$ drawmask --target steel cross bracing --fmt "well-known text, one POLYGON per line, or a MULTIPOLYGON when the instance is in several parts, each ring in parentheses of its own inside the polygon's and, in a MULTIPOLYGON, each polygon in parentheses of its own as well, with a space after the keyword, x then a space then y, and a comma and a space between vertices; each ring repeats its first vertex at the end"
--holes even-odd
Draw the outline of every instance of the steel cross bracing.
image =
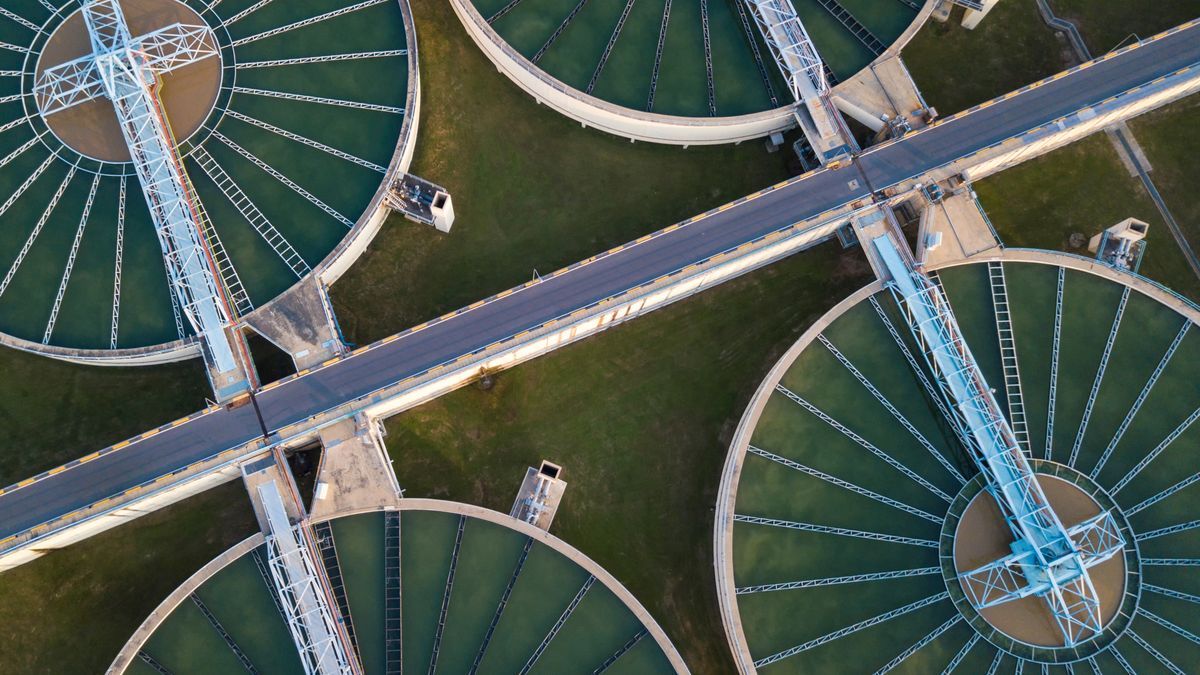
POLYGON ((798 16, 790 0, 745 0, 750 9, 775 60, 786 80, 795 101, 803 101, 808 96, 825 94, 829 90, 822 61, 798 16))
POLYGON ((825 66, 812 41, 797 14, 791 0, 745 0, 776 63, 784 77, 794 100, 803 104, 808 112, 807 116, 796 115, 809 142, 823 163, 849 149, 843 138, 839 115, 828 98, 830 89, 825 66))
POLYGON ((951 424, 962 428, 970 449, 1002 511, 1015 538, 1011 554, 982 567, 962 574, 969 599, 978 610, 1024 597, 1039 596, 1046 600, 1068 647, 1096 636, 1103 628, 1100 603, 1088 569, 1122 552, 1126 544, 1111 514, 1106 511, 1068 530, 1055 514, 964 339, 943 292, 902 253, 889 234, 872 240, 891 278, 886 283, 895 296, 952 412, 951 424))
POLYGON ((297 648, 306 674, 350 674, 355 672, 347 652, 338 634, 334 608, 319 581, 316 560, 302 526, 290 524, 280 493, 273 480, 257 486, 265 513, 267 525, 266 540, 269 570, 275 593, 284 611, 286 622, 297 648))
POLYGON ((43 117, 105 95, 112 102, 158 235, 169 279, 181 309, 204 342, 207 355, 218 372, 235 372, 240 369, 233 345, 225 330, 232 316, 205 243, 197 201, 186 177, 156 92, 157 78, 163 73, 217 55, 211 28, 175 23, 137 38, 132 38, 117 0, 90 0, 82 10, 91 43, 91 53, 42 72, 33 90, 43 117))

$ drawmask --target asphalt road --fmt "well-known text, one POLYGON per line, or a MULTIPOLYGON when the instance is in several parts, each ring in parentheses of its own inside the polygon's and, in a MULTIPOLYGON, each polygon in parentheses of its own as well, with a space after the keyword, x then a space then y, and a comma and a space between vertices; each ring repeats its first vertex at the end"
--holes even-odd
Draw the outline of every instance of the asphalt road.
MULTIPOLYGON (((268 428, 276 430, 556 318, 777 230, 868 195, 868 186, 851 184, 863 174, 876 191, 922 174, 982 148, 1200 61, 1200 27, 1195 26, 966 115, 864 153, 855 167, 819 171, 785 187, 575 269, 259 394, 258 402, 268 428)), ((251 405, 232 410, 222 409, 0 496, 0 539, 19 532, 260 436, 261 430, 251 405)))

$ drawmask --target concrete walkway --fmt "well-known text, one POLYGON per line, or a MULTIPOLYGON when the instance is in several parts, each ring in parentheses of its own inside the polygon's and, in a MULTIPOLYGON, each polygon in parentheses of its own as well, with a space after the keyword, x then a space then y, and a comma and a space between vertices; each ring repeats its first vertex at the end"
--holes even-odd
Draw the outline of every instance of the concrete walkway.
POLYGON ((936 267, 977 255, 998 252, 1000 244, 985 214, 971 192, 965 189, 958 193, 949 195, 939 202, 927 204, 922 213, 918 239, 917 259, 929 267, 936 267), (936 249, 930 250, 927 243, 940 234, 940 244, 936 249))
POLYGON ((284 351, 290 354, 298 370, 312 367, 343 353, 346 349, 339 336, 326 289, 315 275, 309 275, 306 279, 295 285, 271 303, 246 318, 246 325, 284 351))
POLYGON ((378 422, 360 415, 319 430, 323 451, 317 474, 318 491, 325 490, 325 495, 319 498, 315 494, 310 511, 311 518, 324 519, 347 513, 366 509, 395 508, 400 504, 401 491, 382 440, 378 422))

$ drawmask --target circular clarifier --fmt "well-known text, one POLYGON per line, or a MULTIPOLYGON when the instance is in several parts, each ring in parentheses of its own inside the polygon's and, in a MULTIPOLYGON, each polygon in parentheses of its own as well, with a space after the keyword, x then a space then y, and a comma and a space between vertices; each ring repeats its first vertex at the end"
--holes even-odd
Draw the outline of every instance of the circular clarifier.
MULTIPOLYGON (((775 60, 751 4, 740 0, 651 0, 599 2, 568 0, 449 0, 473 38, 504 73, 541 101, 590 126, 639 140, 680 144, 733 142, 759 137, 791 126, 796 99, 775 60)), ((915 33, 932 8, 914 0, 799 0, 791 3, 823 61, 825 82, 834 89, 864 73, 869 65, 894 57, 915 33)))
MULTIPOLYGON (((686 672, 677 652, 645 609, 612 577, 584 555, 544 531, 502 514, 462 504, 430 500, 404 500, 400 509, 352 514, 316 523, 311 527, 347 642, 361 672, 590 674, 595 672, 648 675, 686 672)), ((304 672, 270 574, 267 547, 258 535, 238 545, 202 569, 164 601, 124 648, 109 672, 130 674, 240 672, 283 674, 304 672)))
POLYGON ((1069 647, 1044 598, 1035 596, 976 609, 966 573, 1010 554, 1016 540, 987 481, 950 424, 937 385, 892 295, 875 283, 848 298, 815 324, 768 374, 738 427, 723 477, 715 534, 718 586, 726 632, 740 669, 744 673, 883 672, 937 673, 1042 672, 1118 672, 1199 671, 1200 650, 1189 636, 1200 634, 1200 579, 1193 572, 1200 547, 1200 524, 1193 511, 1200 492, 1193 449, 1200 438, 1200 309, 1134 276, 1064 255, 1038 252, 1005 252, 1003 259, 935 269, 964 336, 1004 414, 1016 408, 1019 443, 1055 515, 1068 530, 1105 511, 1123 543, 1114 555, 1088 570, 1103 621, 1100 632, 1079 632, 1069 647), (1002 277, 1009 323, 998 324, 994 285, 1002 277), (1001 333, 1013 348, 1001 356, 1001 333))
MULTIPOLYGON (((203 43, 218 53, 158 76, 157 91, 200 211, 203 233, 237 319, 244 318, 311 274, 330 284, 381 225, 386 191, 411 158, 417 95, 415 36, 406 0, 315 0, 308 2, 172 0, 121 0, 132 39, 177 23, 204 29, 203 43)), ((159 240, 111 101, 102 95, 62 110, 44 110, 34 88, 45 71, 92 52, 79 3, 60 0, 6 0, 0 19, 0 343, 57 356, 87 360, 153 361, 186 356, 192 330, 169 287, 159 240)))

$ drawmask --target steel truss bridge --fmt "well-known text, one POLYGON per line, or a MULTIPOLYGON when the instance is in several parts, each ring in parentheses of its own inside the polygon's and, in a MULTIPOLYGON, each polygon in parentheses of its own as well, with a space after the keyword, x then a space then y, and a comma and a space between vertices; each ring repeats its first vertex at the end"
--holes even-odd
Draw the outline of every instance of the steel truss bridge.
POLYGON ((906 249, 896 245, 899 229, 872 240, 889 278, 885 285, 892 291, 936 381, 957 436, 965 441, 1014 535, 1013 553, 960 576, 973 606, 980 610, 1033 595, 1046 600, 1067 648, 1100 634, 1104 626, 1099 597, 1088 570, 1122 552, 1126 544, 1112 513, 1105 511, 1071 528, 1064 527, 1037 480, 1026 455, 961 333, 948 301, 938 285, 915 266, 906 249))
POLYGON ((785 79, 794 100, 803 105, 803 111, 797 109, 796 118, 806 138, 822 164, 850 154, 852 137, 844 127, 840 115, 829 99, 830 90, 826 73, 826 67, 798 15, 791 0, 745 0, 774 59, 785 79))
POLYGON ((868 200, 875 193, 977 155, 979 151, 1055 127, 1059 121, 1118 97, 1150 96, 1156 87, 1200 77, 1200 21, 1194 21, 1156 38, 1022 89, 900 139, 864 151, 852 164, 815 171, 563 270, 380 342, 260 392, 252 405, 212 408, 23 482, 0 493, 0 555, 28 547, 63 523, 63 517, 84 508, 106 509, 130 489, 151 484, 197 462, 212 459, 226 451, 244 449, 245 456, 261 453, 263 436, 274 446, 311 430, 318 414, 350 414, 369 405, 368 397, 409 378, 434 372, 494 345, 520 340, 523 335, 679 272, 828 213, 868 200))
POLYGON ((234 374, 232 392, 214 378, 213 385, 222 400, 247 387, 244 371, 244 347, 228 328, 232 313, 212 255, 205 242, 203 216, 183 166, 156 90, 159 75, 203 60, 219 57, 211 28, 176 23, 137 38, 132 37, 118 0, 90 0, 81 8, 91 44, 91 53, 43 71, 33 88, 41 115, 48 116, 103 96, 112 102, 160 243, 170 285, 180 308, 202 339, 205 361, 216 374, 234 374))
POLYGON ((257 489, 264 508, 267 524, 266 539, 268 566, 276 595, 284 612, 284 617, 301 658, 301 662, 306 674, 351 675, 362 671, 354 661, 347 639, 339 628, 335 606, 322 579, 307 521, 293 525, 289 520, 279 488, 273 480, 259 485, 257 489))

